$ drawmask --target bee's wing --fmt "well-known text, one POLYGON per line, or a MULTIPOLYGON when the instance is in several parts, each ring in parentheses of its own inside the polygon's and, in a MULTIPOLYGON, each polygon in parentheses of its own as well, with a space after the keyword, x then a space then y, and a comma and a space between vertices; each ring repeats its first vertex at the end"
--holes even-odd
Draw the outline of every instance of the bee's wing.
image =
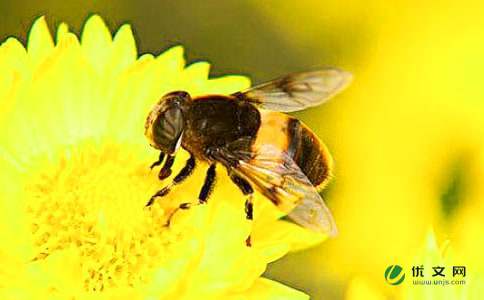
POLYGON ((233 171, 255 185, 257 189, 279 207, 289 207, 293 210, 288 215, 292 220, 306 228, 333 236, 337 233, 336 226, 332 216, 329 210, 315 188, 307 177, 287 153, 271 145, 264 145, 254 153, 239 149, 236 142, 234 147, 234 145, 219 150, 215 156, 217 160, 221 161, 233 171))
POLYGON ((326 101, 344 89, 351 81, 352 75, 348 72, 333 68, 328 68, 315 71, 304 72, 291 74, 285 76, 253 87, 245 91, 232 94, 238 98, 238 99, 252 103, 261 108, 275 111, 288 112, 297 111, 319 105, 326 101))

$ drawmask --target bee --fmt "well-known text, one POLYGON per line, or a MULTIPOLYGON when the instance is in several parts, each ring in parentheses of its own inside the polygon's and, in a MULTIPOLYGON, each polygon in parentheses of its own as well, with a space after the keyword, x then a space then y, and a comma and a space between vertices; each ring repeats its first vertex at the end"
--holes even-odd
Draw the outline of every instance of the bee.
POLYGON ((217 166, 225 168, 231 180, 240 190, 245 197, 245 213, 247 219, 253 220, 253 194, 256 189, 296 223, 306 228, 332 236, 336 234, 337 230, 332 215, 318 192, 329 180, 332 169, 332 157, 323 142, 305 125, 297 119, 284 113, 297 111, 322 104, 345 88, 351 80, 351 73, 337 69, 330 68, 320 70, 290 74, 279 78, 230 95, 205 95, 192 98, 187 92, 179 91, 171 92, 163 96, 150 112, 145 123, 145 134, 152 146, 160 151, 159 159, 150 166, 153 168, 164 163, 157 176, 162 180, 170 176, 177 151, 182 146, 190 155, 184 166, 168 185, 164 187, 152 196, 146 205, 151 206, 157 198, 167 195, 173 186, 181 183, 191 175, 198 161, 204 161, 208 163, 205 180, 200 190, 197 203, 182 203, 178 209, 188 209, 193 205, 206 204, 214 186, 217 166))

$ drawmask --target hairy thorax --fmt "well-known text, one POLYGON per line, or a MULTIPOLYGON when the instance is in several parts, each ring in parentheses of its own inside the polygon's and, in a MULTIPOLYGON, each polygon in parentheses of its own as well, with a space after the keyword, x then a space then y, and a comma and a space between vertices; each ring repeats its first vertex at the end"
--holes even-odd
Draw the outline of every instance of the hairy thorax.
POLYGON ((246 138, 250 141, 254 140, 260 125, 260 115, 256 108, 249 104, 236 101, 230 97, 222 96, 206 96, 195 99, 191 104, 186 114, 186 123, 182 143, 183 148, 194 154, 198 158, 204 160, 210 160, 208 153, 218 148, 223 147, 241 138, 246 138))

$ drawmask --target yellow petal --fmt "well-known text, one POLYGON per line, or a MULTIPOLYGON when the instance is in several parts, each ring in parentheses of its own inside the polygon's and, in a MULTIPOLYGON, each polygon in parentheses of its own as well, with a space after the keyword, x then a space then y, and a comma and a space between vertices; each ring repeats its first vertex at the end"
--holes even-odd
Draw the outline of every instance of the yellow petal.
POLYGON ((254 236, 255 245, 260 248, 269 247, 273 245, 279 245, 282 243, 286 243, 291 251, 298 251, 312 247, 324 241, 328 237, 326 236, 309 230, 297 225, 296 224, 281 220, 282 221, 277 221, 272 224, 268 224, 262 228, 255 228, 253 238, 254 236), (260 240, 260 243, 256 242, 260 240))
POLYGON ((182 46, 175 46, 165 51, 156 58, 156 65, 160 70, 160 71, 172 73, 182 71, 185 65, 184 50, 182 46))
POLYGON ((13 66, 21 64, 26 62, 27 53, 24 47, 16 38, 11 37, 1 44, 0 49, 0 65, 2 68, 2 72, 4 71, 6 66, 13 66))
POLYGON ((111 74, 116 74, 127 67, 134 63, 137 57, 137 51, 135 42, 132 31, 130 26, 126 24, 120 27, 113 40, 113 47, 112 52, 107 63, 107 68, 111 74))
POLYGON ((308 300, 309 296, 301 292, 283 285, 274 281, 267 279, 263 278, 259 278, 255 283, 251 289, 244 295, 247 298, 241 298, 239 299, 262 300, 308 300))
POLYGON ((345 300, 358 300, 362 299, 369 300, 384 300, 385 298, 380 292, 377 288, 373 287, 363 278, 353 278, 350 283, 345 294, 345 300))
POLYGON ((24 78, 30 74, 29 70, 28 57, 26 51, 22 44, 16 38, 8 38, 0 47, 0 121, 10 111, 11 107, 14 103, 15 95, 18 91, 18 88, 24 78))
POLYGON ((69 28, 67 24, 65 23, 60 23, 57 29, 56 38, 56 43, 59 44, 60 42, 65 36, 69 31, 69 28))
POLYGON ((249 78, 245 76, 239 76, 231 75, 229 76, 225 76, 214 78, 209 80, 207 86, 207 93, 214 94, 231 94, 236 92, 245 90, 251 86, 251 82, 249 78))
POLYGON ((109 30, 100 16, 94 15, 87 20, 82 32, 81 41, 83 51, 86 57, 92 66, 99 73, 103 72, 112 50, 112 38, 109 30))
POLYGON ((54 48, 54 43, 46 22, 44 17, 42 16, 35 21, 29 34, 28 39, 28 43, 27 49, 30 57, 32 61, 33 68, 35 68, 43 62, 52 52, 54 48))
POLYGON ((187 81, 195 80, 200 81, 204 81, 209 78, 208 77, 210 69, 210 64, 206 62, 202 61, 201 62, 197 62, 190 65, 185 68, 184 72, 186 77, 185 77, 187 81))
POLYGON ((69 291, 68 295, 72 293, 76 294, 80 293, 83 289, 81 273, 81 261, 79 255, 76 250, 70 248, 63 250, 59 250, 53 253, 43 260, 36 261, 31 263, 28 270, 32 277, 31 279, 37 281, 37 282, 46 280, 42 285, 47 289, 54 289, 60 291, 69 291), (62 269, 62 273, 58 271, 62 269))

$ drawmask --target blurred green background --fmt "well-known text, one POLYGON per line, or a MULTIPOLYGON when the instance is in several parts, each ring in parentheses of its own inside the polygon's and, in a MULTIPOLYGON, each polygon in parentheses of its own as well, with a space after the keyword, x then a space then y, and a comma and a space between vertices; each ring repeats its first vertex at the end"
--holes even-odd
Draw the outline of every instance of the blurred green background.
MULTIPOLYGON (((16 1, 2 0, 0 4, 0 36, 2 40, 11 35, 19 37, 25 40, 27 32, 35 17, 45 14, 52 30, 62 21, 70 25, 73 31, 79 33, 83 23, 90 14, 99 13, 113 31, 122 24, 131 23, 134 29, 140 52, 159 53, 173 45, 184 44, 188 61, 209 60, 212 64, 213 75, 236 73, 247 74, 257 81, 264 80, 275 75, 326 65, 349 65, 360 54, 363 41, 370 33, 367 28, 362 27, 357 23, 327 27, 316 24, 306 27, 299 25, 299 29, 313 35, 316 43, 292 42, 287 39, 286 28, 257 8, 258 1, 195 1, 191 0, 171 1, 16 1), (346 47, 347 43, 353 46, 346 47)), ((299 22, 294 18, 289 22, 299 22)))
MULTIPOLYGON (((484 95, 482 73, 484 66, 484 5, 482 1, 339 1, 335 0, 265 1, 193 1, 188 0, 176 1, 18 1, 2 0, 0 4, 0 41, 11 35, 25 41, 28 29, 36 17, 44 14, 52 30, 62 21, 68 23, 77 34, 86 18, 93 13, 99 13, 114 32, 123 23, 131 23, 141 52, 159 53, 173 45, 184 45, 188 62, 207 60, 212 64, 212 75, 241 74, 250 76, 256 83, 287 73, 327 66, 337 66, 355 73, 354 83, 347 91, 326 105, 296 114, 326 142, 335 159, 335 178, 323 195, 334 212, 340 235, 316 248, 293 254, 269 267, 267 276, 307 292, 314 299, 368 299, 370 294, 376 299, 399 299, 405 297, 403 291, 384 283, 383 273, 387 265, 396 263, 408 268, 419 253, 427 232, 432 227, 439 243, 449 240, 461 264, 469 266, 473 277, 482 279, 484 239, 482 232, 484 216, 484 95), (365 288, 349 288, 356 278, 365 288)), ((472 290, 478 284, 470 282, 466 288, 472 290)))

